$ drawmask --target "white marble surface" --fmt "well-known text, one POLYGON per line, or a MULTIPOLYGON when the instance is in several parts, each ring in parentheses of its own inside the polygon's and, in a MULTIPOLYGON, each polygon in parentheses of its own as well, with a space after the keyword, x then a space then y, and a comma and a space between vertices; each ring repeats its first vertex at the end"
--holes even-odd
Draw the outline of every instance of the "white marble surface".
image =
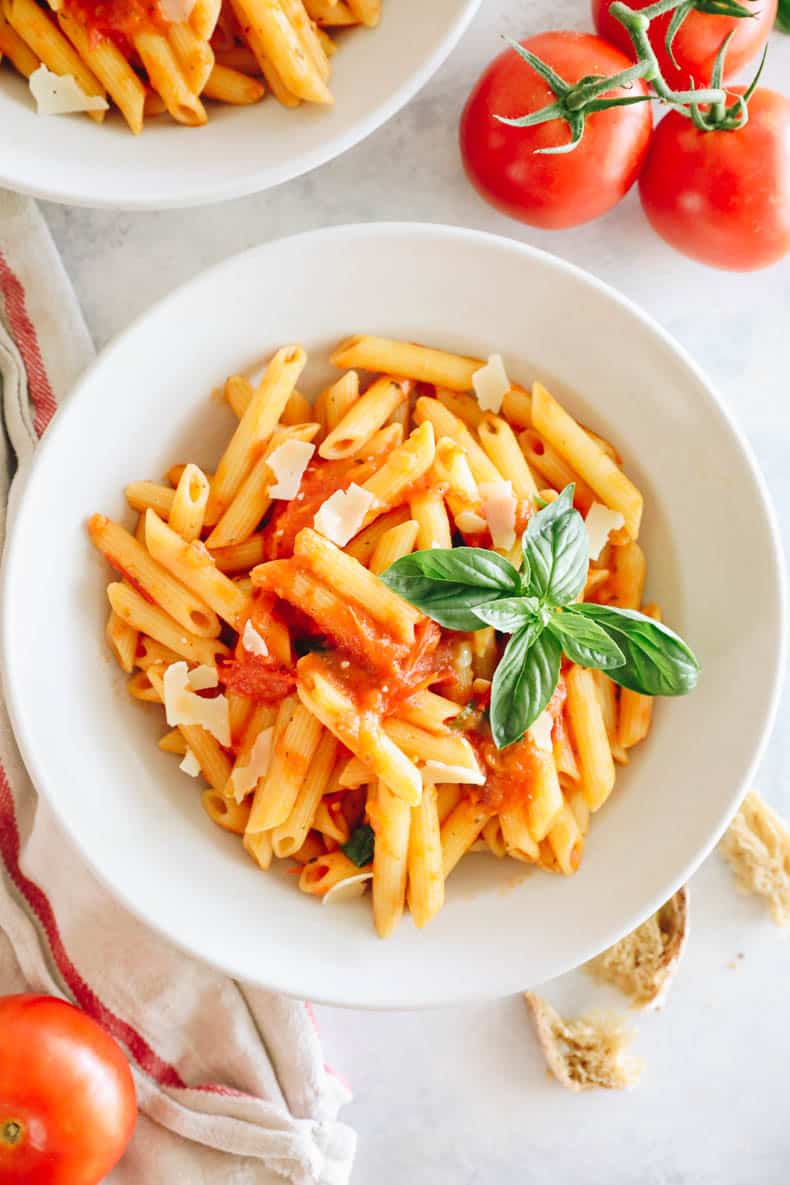
MULTIPOLYGON (((736 897, 717 856, 693 879, 693 939, 667 1008, 660 1016, 636 1017, 636 1047, 647 1063, 641 1087, 629 1094, 568 1095, 545 1077, 520 998, 424 1014, 364 1014, 320 1009, 328 1057, 351 1078, 357 1100, 347 1113, 362 1137, 353 1185, 529 1185, 549 1181, 596 1185, 785 1185, 790 1178, 788 1091, 790 949, 755 902, 736 897)), ((549 27, 585 27, 587 0, 486 0, 475 24, 443 70, 406 111, 359 147, 320 171, 270 193, 202 210, 133 216, 51 207, 45 211, 99 346, 162 294, 216 260, 262 240, 317 225, 386 218, 458 223, 508 234, 547 248, 587 268, 640 302, 689 348, 714 379, 759 456, 790 544, 788 333, 790 261, 748 277, 709 272, 671 252, 647 228, 634 195, 599 223, 557 235, 539 233, 506 220, 483 205, 463 180, 456 145, 457 114, 472 81, 496 49, 499 31, 519 35, 549 27)), ((765 796, 790 813, 787 695, 758 779, 765 796)), ((579 974, 546 989, 552 999, 580 1007, 604 998, 579 974)), ((765 82, 786 89, 790 76, 790 39, 776 38, 765 82)), ((733 562, 748 562, 748 540, 732 539, 733 562)))

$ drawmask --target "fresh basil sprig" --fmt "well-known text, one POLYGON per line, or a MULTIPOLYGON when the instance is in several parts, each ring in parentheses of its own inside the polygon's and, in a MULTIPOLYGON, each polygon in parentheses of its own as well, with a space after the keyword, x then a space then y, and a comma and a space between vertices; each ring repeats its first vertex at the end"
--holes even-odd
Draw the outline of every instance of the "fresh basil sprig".
POLYGON ((588 538, 583 519, 573 507, 574 486, 569 484, 554 501, 542 507, 531 519, 522 538, 522 558, 520 570, 494 551, 476 548, 433 549, 413 553, 395 562, 381 577, 388 587, 446 628, 471 632, 489 625, 510 637, 495 671, 491 690, 490 725, 495 744, 501 749, 519 740, 547 706, 558 683, 562 653, 579 666, 603 670, 620 685, 645 695, 678 696, 689 692, 695 687, 700 666, 687 644, 669 628, 636 611, 577 601, 585 586, 589 564, 588 538))
POLYGON ((364 867, 370 864, 373 859, 375 843, 375 834, 372 827, 368 824, 363 824, 354 829, 346 843, 342 844, 340 850, 358 867, 364 867))

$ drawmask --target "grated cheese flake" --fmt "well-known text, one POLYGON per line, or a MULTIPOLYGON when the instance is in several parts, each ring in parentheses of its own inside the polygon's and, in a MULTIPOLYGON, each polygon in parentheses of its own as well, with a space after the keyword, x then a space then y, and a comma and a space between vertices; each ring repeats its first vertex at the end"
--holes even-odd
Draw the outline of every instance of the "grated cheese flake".
POLYGON ((182 23, 188 21, 195 6, 196 0, 159 0, 158 6, 162 17, 167 21, 177 23, 182 23))
POLYGON ((185 755, 179 765, 179 768, 193 778, 197 777, 201 772, 201 766, 194 752, 188 746, 185 755))
POLYGON ((425 761, 421 771, 423 784, 438 783, 459 783, 475 785, 483 785, 487 779, 478 767, 456 766, 433 760, 425 761))
POLYGON ((270 762, 273 740, 273 727, 263 728, 256 738, 251 750, 248 763, 243 767, 233 769, 231 777, 235 801, 239 804, 247 794, 256 787, 261 778, 268 772, 270 762))
POLYGON ((70 74, 58 75, 50 71, 43 64, 30 75, 29 86, 37 105, 37 114, 42 115, 55 115, 108 110, 108 102, 101 96, 86 95, 74 77, 70 74))
POLYGON ((195 691, 210 689, 218 686, 218 675, 215 668, 207 664, 202 664, 190 670, 188 674, 188 682, 191 689, 195 691))
POLYGON ((467 510, 459 513, 455 518, 455 524, 460 531, 466 534, 475 534, 484 532, 488 529, 488 525, 485 519, 475 511, 467 510))
POLYGON ((505 550, 512 548, 516 540, 515 528, 517 503, 510 481, 500 480, 489 482, 483 482, 478 486, 482 502, 482 511, 490 531, 494 548, 505 550))
POLYGON ((268 656, 269 650, 264 638, 260 634, 252 623, 248 618, 242 634, 242 643, 243 649, 249 653, 262 657, 268 656))
POLYGON ((276 480, 269 488, 268 492, 271 499, 292 501, 298 493, 303 475, 315 451, 315 446, 307 442, 289 439, 273 450, 266 463, 276 480))
POLYGON ((544 709, 540 716, 535 720, 528 730, 528 734, 531 738, 537 749, 542 750, 547 752, 551 752, 553 747, 552 737, 553 725, 553 718, 548 709, 544 709))
POLYGON ((625 522, 623 514, 612 510, 598 502, 593 502, 584 521, 588 537, 589 557, 593 560, 597 560, 608 541, 610 532, 622 528, 625 522))
POLYGON ((504 396, 511 389, 511 384, 506 372, 503 361, 499 354, 489 355, 487 363, 473 374, 472 381, 478 403, 481 410, 499 414, 504 396))
POLYGON ((314 517, 313 528, 339 547, 344 547, 360 530, 368 512, 374 504, 376 498, 369 492, 352 482, 346 490, 338 490, 323 503, 314 517))
POLYGON ((364 872, 344 879, 333 886, 322 895, 322 904, 334 903, 334 904, 355 899, 362 896, 365 891, 365 885, 367 881, 372 880, 373 872, 364 872))
POLYGON ((199 696, 189 684, 189 674, 186 662, 180 661, 169 665, 164 674, 164 701, 167 721, 170 726, 183 725, 194 725, 204 728, 224 747, 231 744, 228 702, 226 696, 221 694, 213 698, 199 696))

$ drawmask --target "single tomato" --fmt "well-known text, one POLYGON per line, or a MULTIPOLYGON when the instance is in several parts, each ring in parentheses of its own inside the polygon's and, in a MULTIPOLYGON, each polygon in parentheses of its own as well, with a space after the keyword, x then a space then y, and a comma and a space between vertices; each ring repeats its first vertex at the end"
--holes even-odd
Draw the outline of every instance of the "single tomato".
MULTIPOLYGON (((640 181, 641 203, 652 226, 667 242, 691 258, 721 269, 748 271, 771 265, 790 251, 790 98, 760 87, 749 100, 749 118, 745 126, 733 131, 699 131, 689 119, 671 110, 658 124, 640 181)), ((743 93, 743 87, 730 93, 743 93)))
MULTIPOLYGON (((566 121, 557 117, 531 127, 512 127, 499 122, 494 116, 513 118, 537 111, 555 101, 556 95, 547 82, 512 49, 508 49, 487 68, 469 96, 460 124, 461 151, 467 175, 484 198, 510 216, 537 227, 556 229, 582 224, 605 213, 621 199, 635 181, 645 157, 653 121, 648 101, 589 113, 581 142, 571 152, 544 155, 535 150, 567 145, 573 137, 566 121)), ((610 76, 629 67, 629 61, 619 50, 592 34, 564 31, 543 33, 520 42, 566 82, 574 84, 591 75, 610 76)), ((647 94, 647 86, 640 80, 628 87, 609 92, 605 97, 631 97, 647 94)))
MULTIPOLYGON (((666 49, 666 37, 673 12, 666 13, 651 22, 648 36, 656 55, 663 78, 673 90, 687 90, 692 79, 696 86, 708 86, 717 54, 731 31, 733 35, 728 45, 725 66, 725 81, 732 77, 761 51, 771 32, 777 14, 777 0, 740 0, 754 14, 749 17, 733 17, 714 14, 694 9, 689 12, 674 38, 672 49, 678 65, 674 65, 666 49)), ((596 29, 600 35, 619 47, 633 60, 635 56, 632 42, 626 28, 608 11, 613 0, 592 0, 592 15, 596 29)), ((637 11, 646 8, 654 0, 625 0, 629 7, 637 11)))
POLYGON ((136 1120, 135 1092, 131 1072, 120 1047, 96 1022, 71 1004, 53 997, 28 994, 0 998, 0 1185, 97 1185, 122 1156, 131 1136, 136 1120))

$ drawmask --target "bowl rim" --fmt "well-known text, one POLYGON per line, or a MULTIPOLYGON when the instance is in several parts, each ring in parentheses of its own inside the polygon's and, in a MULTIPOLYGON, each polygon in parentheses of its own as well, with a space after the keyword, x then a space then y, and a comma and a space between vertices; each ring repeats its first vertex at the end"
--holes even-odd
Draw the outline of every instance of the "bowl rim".
POLYGON ((180 196, 148 190, 145 195, 111 196, 86 192, 78 184, 50 187, 28 182, 0 163, 0 185, 40 200, 86 208, 125 211, 150 211, 198 207, 261 193, 304 175, 344 154, 386 123, 415 97, 442 65, 459 42, 482 4, 482 0, 460 0, 461 7, 431 54, 386 98, 341 133, 319 141, 313 148, 278 165, 253 168, 241 179, 223 181, 221 171, 204 170, 205 183, 192 187, 180 196))
MULTIPOLYGON (((735 786, 707 841, 666 884, 666 890, 633 910, 602 947, 599 942, 581 943, 575 956, 559 965, 552 978, 578 967, 637 927, 681 887, 705 860, 723 834, 746 793, 766 746, 776 718, 783 680, 787 646, 787 580, 778 519, 767 485, 747 439, 703 370, 669 332, 624 294, 580 267, 532 245, 489 232, 431 222, 386 221, 346 224, 299 232, 263 242, 221 260, 168 292, 108 342, 80 377, 37 448, 17 490, 12 492, 11 516, 0 574, 0 672, 13 731, 28 774, 90 869, 110 895, 144 923, 186 953, 235 978, 250 982, 249 971, 230 957, 216 958, 195 950, 136 903, 132 895, 115 885, 95 864, 90 851, 70 825, 70 817, 64 805, 46 791, 48 780, 31 740, 17 690, 14 633, 10 614, 11 575, 23 536, 21 511, 38 472, 43 470, 65 423, 80 415, 79 392, 141 326, 157 319, 171 302, 177 303, 186 291, 227 270, 232 272, 238 261, 288 242, 365 238, 387 235, 434 238, 477 243, 540 260, 543 264, 572 276, 577 282, 621 306, 666 345, 700 383, 700 394, 726 423, 752 477, 768 530, 779 634, 762 723, 745 774, 735 786)), ((377 989, 373 1000, 363 988, 347 989, 342 998, 294 984, 292 973, 280 974, 274 966, 263 987, 294 997, 308 996, 315 1003, 368 1010, 401 1009, 411 1010, 473 1003, 519 990, 506 980, 502 990, 491 992, 459 982, 451 997, 426 990, 423 999, 399 996, 397 985, 385 991, 377 989)))

